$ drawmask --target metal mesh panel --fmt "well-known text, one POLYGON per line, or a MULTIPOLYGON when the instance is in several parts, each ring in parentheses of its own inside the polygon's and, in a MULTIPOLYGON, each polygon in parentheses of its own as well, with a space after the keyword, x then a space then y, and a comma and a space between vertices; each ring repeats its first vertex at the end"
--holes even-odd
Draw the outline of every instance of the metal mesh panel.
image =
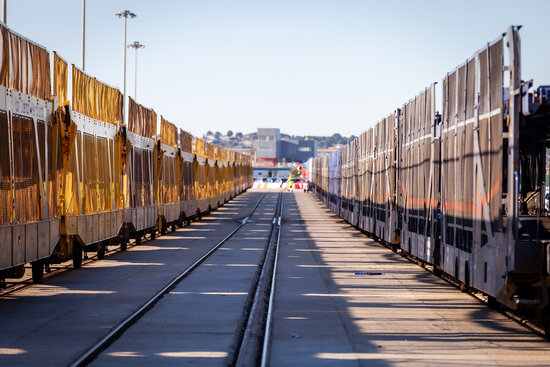
POLYGON ((6 111, 1 110, 0 113, 0 202, 5 204, 0 205, 0 225, 9 225, 12 221, 12 197, 11 174, 9 145, 9 128, 7 115, 6 111))
POLYGON ((83 190, 84 214, 96 213, 98 209, 98 202, 99 198, 98 187, 98 168, 97 163, 98 153, 96 147, 96 140, 94 136, 86 133, 84 133, 83 146, 84 155, 82 160, 84 164, 83 170, 84 174, 83 178, 84 188, 83 190))
POLYGON ((79 130, 76 135, 72 135, 75 143, 72 147, 69 158, 69 166, 66 175, 65 182, 63 183, 65 194, 65 210, 67 215, 75 215, 80 214, 80 207, 79 196, 82 179, 82 172, 83 170, 81 157, 82 139, 82 135, 79 130))
POLYGON ((459 122, 465 121, 465 107, 466 91, 465 87, 466 81, 466 66, 462 66, 458 68, 457 77, 457 118, 459 122))
POLYGON ((120 91, 107 85, 88 75, 81 71, 73 65, 72 72, 72 106, 75 111, 95 119, 113 124, 117 124, 118 121, 122 121, 123 115, 123 97, 120 91))
POLYGON ((11 32, 2 25, 0 25, 2 40, 2 54, 0 72, 0 84, 7 87, 36 97, 45 100, 49 99, 51 95, 49 55, 47 51, 41 47, 11 32))
POLYGON ((166 155, 163 157, 163 161, 162 188, 162 203, 174 203, 179 201, 178 195, 177 182, 177 163, 175 158, 166 155))
POLYGON ((489 48, 490 66, 490 92, 491 110, 494 110, 496 108, 502 107, 503 101, 502 93, 503 77, 503 40, 501 39, 489 48))
POLYGON ((97 181, 98 188, 97 192, 98 198, 98 211, 108 211, 112 209, 111 184, 109 169, 112 163, 109 158, 108 141, 105 137, 96 137, 97 147, 97 173, 98 183, 97 181))
POLYGON ((54 55, 53 82, 53 92, 58 98, 58 105, 63 106, 65 101, 68 99, 68 91, 67 87, 68 75, 68 63, 64 60, 54 51, 54 55))
POLYGON ((152 173, 153 169, 153 151, 147 150, 142 151, 143 173, 143 203, 145 206, 149 206, 153 205, 153 197, 152 193, 153 185, 153 177, 152 173))
POLYGON ((49 215, 48 212, 49 208, 48 203, 49 196, 47 190, 46 183, 47 173, 48 175, 46 164, 45 146, 46 142, 45 140, 46 138, 45 123, 41 120, 37 120, 37 130, 38 142, 39 154, 37 158, 39 158, 42 175, 42 179, 40 184, 44 193, 46 202, 45 201, 46 207, 42 209, 45 213, 49 215))
MULTIPOLYGON (((182 167, 182 173, 183 191, 182 200, 186 201, 194 199, 193 190, 193 163, 186 161, 184 161, 182 167)), ((226 180, 228 180, 229 171, 229 167, 226 167, 226 180)), ((187 213, 187 215, 194 214, 192 213, 187 213)), ((229 185, 229 181, 225 183, 229 185)), ((230 189, 227 186, 226 189, 230 189)))
POLYGON ((39 201, 39 189, 38 156, 37 156, 34 126, 33 120, 28 117, 12 114, 13 141, 14 167, 15 193, 15 217, 17 222, 24 223, 38 220, 40 204, 39 201))
POLYGON ((161 116, 161 126, 160 139, 163 144, 173 147, 177 147, 177 131, 178 131, 175 125, 171 123, 166 120, 161 116))
POLYGON ((490 186, 487 187, 489 190, 491 221, 493 226, 493 231, 500 231, 502 227, 502 220, 500 211, 501 207, 503 167, 502 166, 502 116, 500 113, 490 118, 491 128, 491 165, 490 163, 491 173, 490 186))
POLYGON ((145 107, 137 103, 129 96, 128 111, 128 130, 142 136, 151 138, 155 136, 157 132, 157 115, 154 110, 145 107))
MULTIPOLYGON (((191 134, 180 129, 180 144, 181 150, 185 152, 192 153, 193 140, 193 136, 191 134)), ((229 158, 227 155, 225 160, 229 160, 229 158)))
MULTIPOLYGON (((206 149, 206 154, 207 158, 213 160, 214 158, 215 149, 216 149, 215 145, 207 143, 205 143, 206 149)), ((243 157, 242 154, 239 154, 239 157, 241 162, 243 161, 243 157)))
MULTIPOLYGON (((473 193, 474 183, 473 177, 474 171, 474 160, 473 153, 474 155, 473 142, 474 137, 473 134, 473 124, 466 125, 465 140, 464 172, 464 186, 465 192, 463 200, 468 205, 468 209, 466 212, 466 218, 471 221, 473 219, 474 205, 473 207, 474 199, 474 191, 473 193)), ((471 226, 472 222, 467 224, 471 226)))
POLYGON ((449 120, 448 111, 448 97, 447 99, 448 93, 448 76, 447 76, 443 79, 442 84, 442 102, 443 100, 442 107, 442 119, 443 121, 447 121, 449 120))
POLYGON ((130 186, 131 184, 129 204, 132 208, 152 205, 153 201, 153 180, 151 163, 153 158, 153 151, 133 146, 131 155, 132 159, 129 169, 131 179, 130 186))
POLYGON ((480 85, 480 93, 479 110, 479 114, 486 114, 489 110, 489 79, 488 68, 489 70, 488 50, 485 49, 479 53, 479 57, 480 73, 479 71, 480 79, 479 81, 480 85))
POLYGON ((466 97, 466 119, 471 119, 474 115, 474 105, 475 101, 474 100, 476 88, 475 87, 475 78, 476 74, 475 65, 475 59, 471 59, 467 64, 467 69, 466 71, 467 75, 466 80, 467 84, 466 97))
POLYGON ((449 75, 448 80, 448 117, 449 127, 456 124, 457 110, 457 104, 456 83, 457 75, 455 71, 449 75))
POLYGON ((205 165, 203 164, 199 164, 199 162, 195 160, 194 165, 195 187, 195 194, 197 199, 201 199, 206 197, 206 184, 205 165))

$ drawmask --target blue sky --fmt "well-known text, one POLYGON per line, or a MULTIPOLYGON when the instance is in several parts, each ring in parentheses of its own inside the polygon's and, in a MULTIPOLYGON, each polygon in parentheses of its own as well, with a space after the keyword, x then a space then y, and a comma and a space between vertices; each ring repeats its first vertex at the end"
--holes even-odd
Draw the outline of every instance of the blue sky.
MULTIPOLYGON (((411 1, 325 0, 213 0, 153 1, 87 0, 86 72, 111 85, 122 88, 122 38, 123 22, 113 14, 127 8, 139 16, 128 21, 128 43, 138 40, 147 46, 138 53, 138 102, 152 108, 180 127, 200 136, 210 130, 225 133, 228 129, 245 133, 254 131, 259 127, 279 127, 285 133, 300 135, 358 134, 403 104, 432 82, 440 82, 443 76, 468 58, 486 43, 493 40, 511 24, 522 24, 522 78, 535 80, 535 84, 550 84, 550 46, 548 42, 550 1, 411 1)), ((71 63, 80 64, 81 0, 8 0, 8 27, 58 53, 71 63)), ((133 51, 128 52, 127 91, 133 97, 134 76, 133 51)))

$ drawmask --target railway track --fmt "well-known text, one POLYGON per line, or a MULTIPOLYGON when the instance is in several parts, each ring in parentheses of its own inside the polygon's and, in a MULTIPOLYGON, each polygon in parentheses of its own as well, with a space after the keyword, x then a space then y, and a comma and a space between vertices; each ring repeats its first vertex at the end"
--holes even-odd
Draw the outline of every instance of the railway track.
POLYGON ((80 366, 86 366, 124 334, 128 329, 146 314, 168 293, 179 283, 193 272, 206 260, 248 223, 251 222, 251 218, 254 214, 268 193, 264 193, 255 204, 250 212, 245 218, 241 220, 237 227, 233 230, 225 237, 184 270, 179 273, 146 301, 142 305, 107 332, 98 340, 93 345, 88 348, 68 365, 73 367, 80 366))
POLYGON ((279 193, 276 212, 273 218, 271 231, 263 259, 258 270, 257 280, 253 285, 249 294, 248 306, 243 313, 241 333, 238 337, 238 349, 231 364, 237 366, 251 366, 256 365, 267 366, 267 360, 269 356, 272 318, 272 313, 274 300, 279 249, 282 227, 284 195, 279 193))

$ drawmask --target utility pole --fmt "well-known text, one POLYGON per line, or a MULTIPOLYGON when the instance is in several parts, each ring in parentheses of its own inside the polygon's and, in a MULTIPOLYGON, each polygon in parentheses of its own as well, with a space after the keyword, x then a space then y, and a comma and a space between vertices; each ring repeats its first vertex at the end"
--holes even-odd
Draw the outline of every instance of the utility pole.
POLYGON ((134 86, 134 100, 138 101, 137 100, 137 50, 145 47, 145 45, 141 44, 137 41, 136 41, 133 43, 128 45, 127 47, 129 48, 133 48, 135 51, 135 67, 134 86))
MULTIPOLYGON (((86 0, 82 0, 82 27, 81 48, 82 69, 84 72, 85 70, 85 29, 86 9, 86 0)), ((7 0, 2 0, 5 1, 7 0)))
POLYGON ((2 0, 2 22, 5 24, 3 25, 7 25, 7 0, 2 0))
POLYGON ((115 16, 119 18, 124 18, 124 24, 123 47, 123 112, 124 114, 123 119, 125 122, 127 118, 126 109, 126 54, 126 41, 127 25, 127 21, 128 17, 135 18, 137 15, 128 10, 123 10, 116 13, 115 16))

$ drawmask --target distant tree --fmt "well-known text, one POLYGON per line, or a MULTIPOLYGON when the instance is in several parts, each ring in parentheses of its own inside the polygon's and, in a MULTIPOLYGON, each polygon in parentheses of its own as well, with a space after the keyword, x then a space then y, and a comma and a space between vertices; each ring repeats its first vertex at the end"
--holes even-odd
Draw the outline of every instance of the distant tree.
POLYGON ((298 168, 296 167, 292 167, 290 170, 290 174, 293 178, 297 178, 299 177, 298 168))
POLYGON ((234 136, 233 135, 233 131, 232 130, 228 130, 227 132, 227 136, 230 137, 234 136))
POLYGON ((206 135, 206 136, 210 136, 214 135, 212 131, 208 131, 206 135))
POLYGON ((236 138, 241 139, 243 136, 242 132, 237 132, 235 136, 236 138))
POLYGON ((221 133, 218 131, 216 131, 215 134, 215 138, 218 139, 221 137, 221 133))

